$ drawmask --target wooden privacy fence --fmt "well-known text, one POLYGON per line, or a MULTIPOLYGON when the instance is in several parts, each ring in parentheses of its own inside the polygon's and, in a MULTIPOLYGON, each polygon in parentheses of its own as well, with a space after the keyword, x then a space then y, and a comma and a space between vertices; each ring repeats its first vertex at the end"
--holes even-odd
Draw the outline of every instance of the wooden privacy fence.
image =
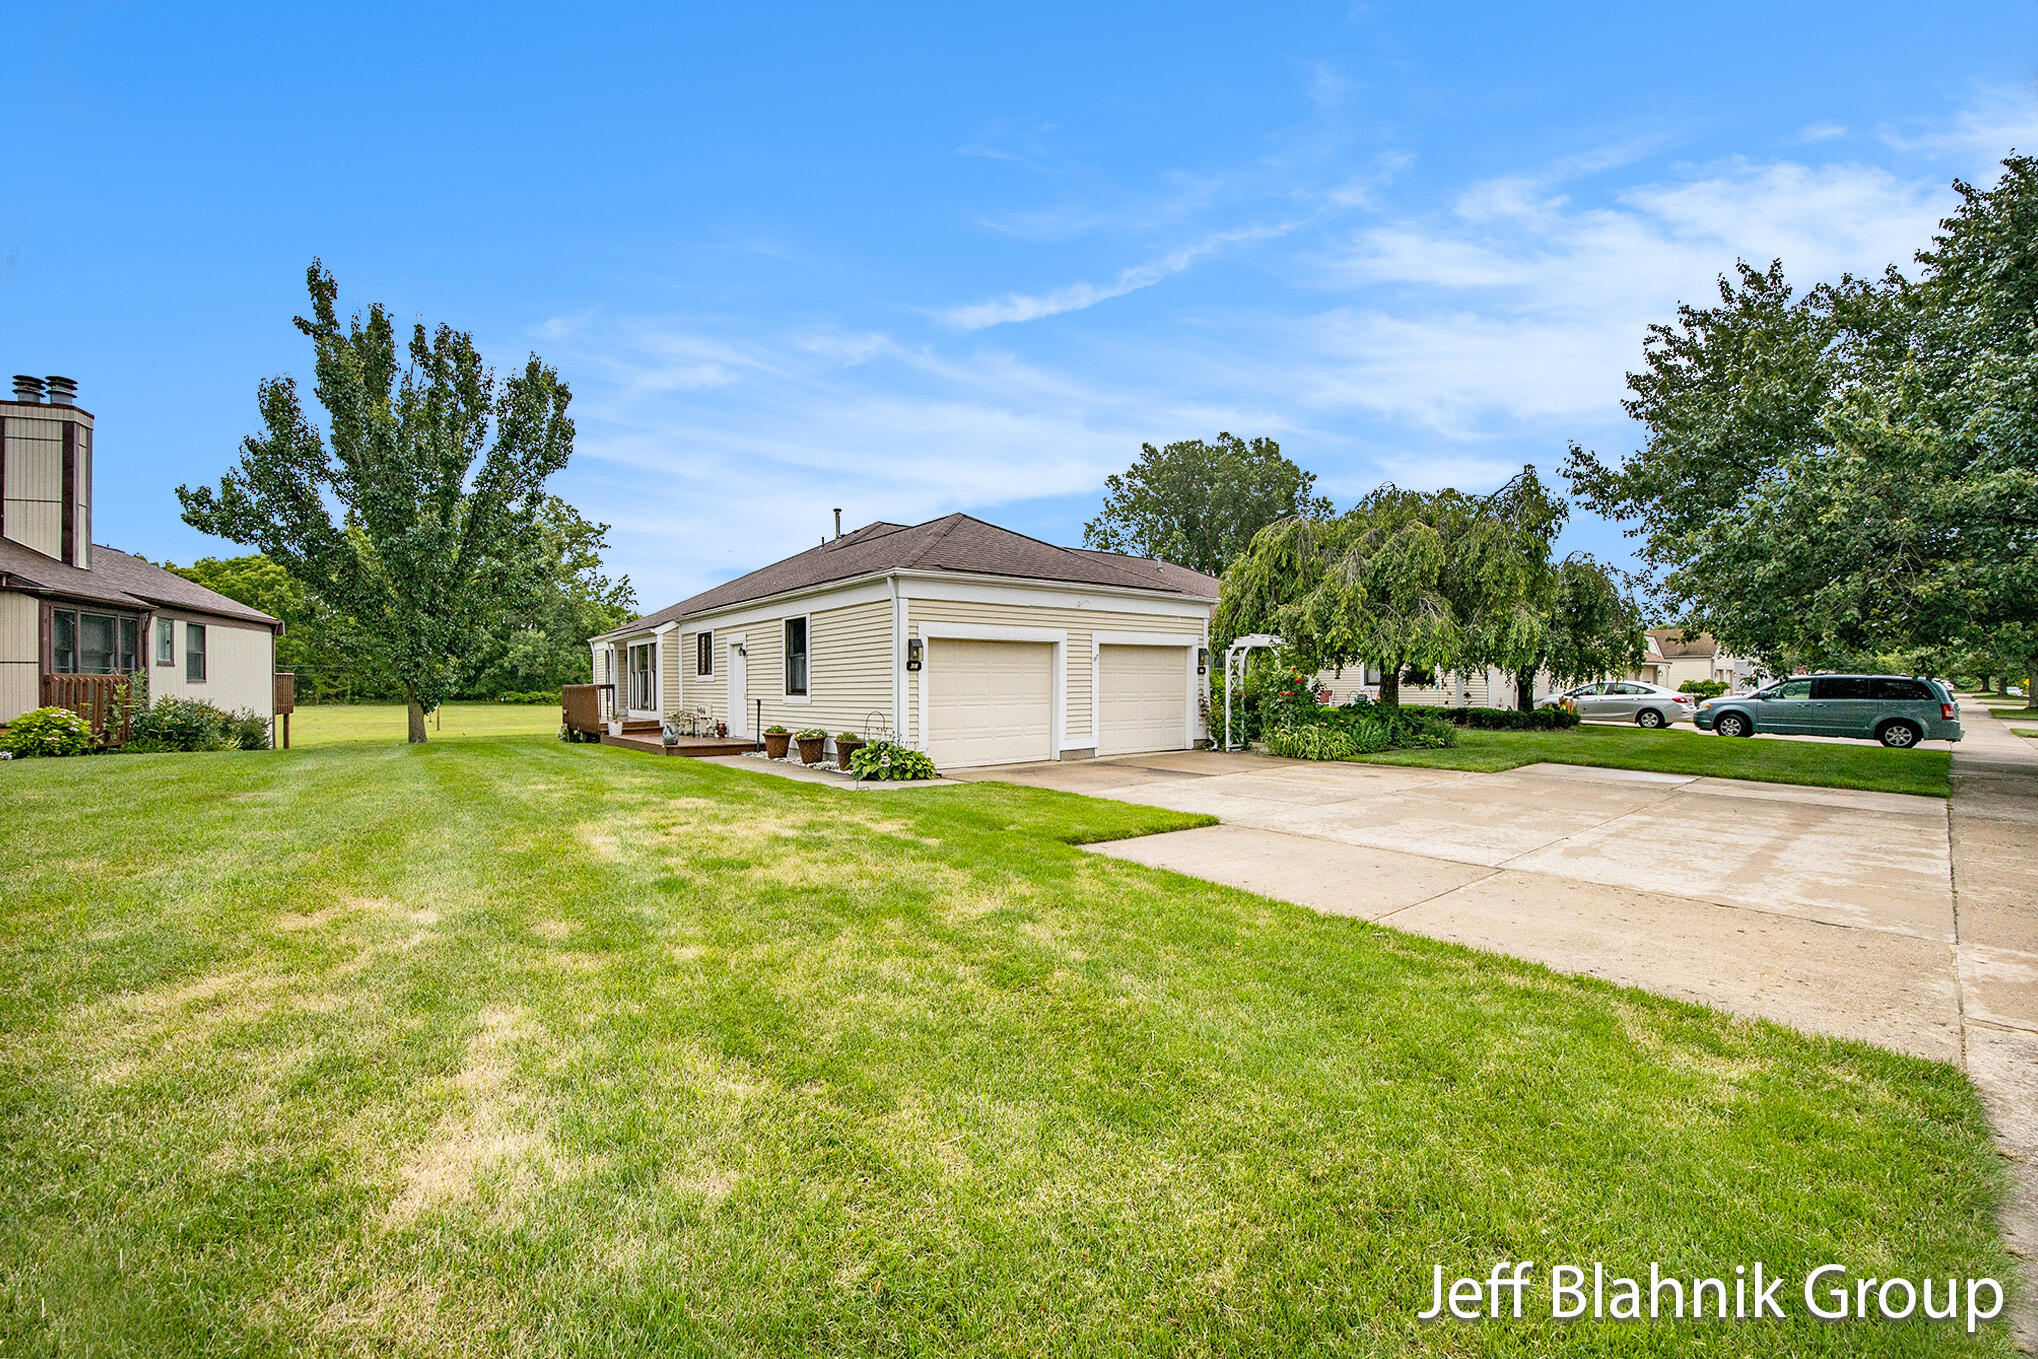
POLYGON ((564 685, 561 690, 562 722, 571 730, 582 733, 600 735, 605 729, 605 721, 608 710, 612 709, 615 686, 611 684, 564 685))
POLYGON ((41 677, 41 705, 66 708, 86 719, 95 735, 112 745, 123 745, 129 734, 129 714, 123 701, 129 676, 109 674, 46 674, 41 677), (118 724, 109 730, 109 720, 118 724))

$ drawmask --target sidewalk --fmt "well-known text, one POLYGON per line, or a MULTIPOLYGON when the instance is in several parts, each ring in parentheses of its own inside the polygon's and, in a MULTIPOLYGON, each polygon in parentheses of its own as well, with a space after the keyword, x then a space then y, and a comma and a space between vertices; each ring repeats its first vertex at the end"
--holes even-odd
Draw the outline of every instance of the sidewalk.
POLYGON ((1954 748, 1949 812, 1964 1066, 1989 1105, 1999 1146, 2009 1163, 2015 1186, 2004 1224, 2006 1242, 2022 1263, 2025 1285, 2015 1322, 2021 1347, 2038 1350, 2038 742, 2019 736, 1980 704, 1968 704, 1961 712, 1967 738, 1954 748))

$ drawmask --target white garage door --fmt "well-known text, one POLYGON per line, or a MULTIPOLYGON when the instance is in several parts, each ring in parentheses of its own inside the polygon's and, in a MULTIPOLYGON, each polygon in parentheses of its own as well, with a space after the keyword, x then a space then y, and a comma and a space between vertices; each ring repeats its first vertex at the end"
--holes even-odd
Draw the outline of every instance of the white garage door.
POLYGON ((1187 744, 1188 681, 1186 649, 1176 646, 1104 645, 1099 652, 1099 756, 1186 748, 1187 744))
POLYGON ((1043 643, 941 639, 931 640, 924 681, 929 685, 929 753, 939 769, 1054 759, 1052 746, 1053 644, 1043 643))

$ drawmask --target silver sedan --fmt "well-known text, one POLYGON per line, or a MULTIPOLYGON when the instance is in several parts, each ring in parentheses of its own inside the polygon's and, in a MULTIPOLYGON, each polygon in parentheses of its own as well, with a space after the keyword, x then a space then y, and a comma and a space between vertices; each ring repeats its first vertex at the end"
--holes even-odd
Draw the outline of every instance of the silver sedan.
POLYGON ((1546 697, 1538 706, 1554 706, 1566 698, 1573 701, 1582 720, 1631 721, 1645 728, 1660 728, 1675 722, 1690 722, 1696 711, 1695 697, 1655 684, 1628 680, 1597 681, 1546 697))

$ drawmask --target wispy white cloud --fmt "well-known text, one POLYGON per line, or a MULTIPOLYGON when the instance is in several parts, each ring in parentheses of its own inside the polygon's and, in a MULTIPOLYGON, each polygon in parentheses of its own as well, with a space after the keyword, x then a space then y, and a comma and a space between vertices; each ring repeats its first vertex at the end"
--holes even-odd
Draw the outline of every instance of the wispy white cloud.
POLYGON ((1108 284, 1081 282, 1040 294, 1013 293, 999 299, 954 308, 938 313, 949 325, 968 331, 1029 321, 1081 310, 1152 286, 1173 275, 1184 272, 1200 260, 1235 244, 1276 238, 1294 231, 1303 221, 1292 221, 1212 233, 1193 243, 1168 252, 1159 258, 1121 270, 1108 284))
POLYGON ((1539 190, 1539 177, 1518 177, 1472 185, 1440 216, 1396 221, 1355 232, 1342 253, 1322 261, 1322 285, 1369 299, 1331 309, 1306 323, 1319 348, 1308 396, 1315 402, 1410 420, 1457 437, 1471 437, 1514 422, 1616 419, 1624 372, 1636 363, 1645 326, 1668 315, 1678 301, 1702 301, 1738 258, 1761 265, 1781 257, 1790 276, 1808 283, 1903 262, 1926 240, 1949 195, 1935 178, 1904 179, 1877 167, 1733 161, 1681 171, 1613 194, 1610 202, 1588 208, 1539 190))
MULTIPOLYGON (((1978 158, 1992 164, 2013 149, 2029 154, 2038 154, 2038 99, 2030 89, 1991 87, 1980 90, 1972 102, 1949 119, 1925 125, 1912 124, 1910 130, 1888 125, 1879 130, 1883 142, 1898 152, 1972 161, 1978 158)), ((1964 172, 1979 175, 1987 166, 1962 166, 1964 172)))
POLYGON ((1850 131, 1847 127, 1836 122, 1823 121, 1810 124, 1799 130, 1795 138, 1798 142, 1810 144, 1830 141, 1846 137, 1850 131))

